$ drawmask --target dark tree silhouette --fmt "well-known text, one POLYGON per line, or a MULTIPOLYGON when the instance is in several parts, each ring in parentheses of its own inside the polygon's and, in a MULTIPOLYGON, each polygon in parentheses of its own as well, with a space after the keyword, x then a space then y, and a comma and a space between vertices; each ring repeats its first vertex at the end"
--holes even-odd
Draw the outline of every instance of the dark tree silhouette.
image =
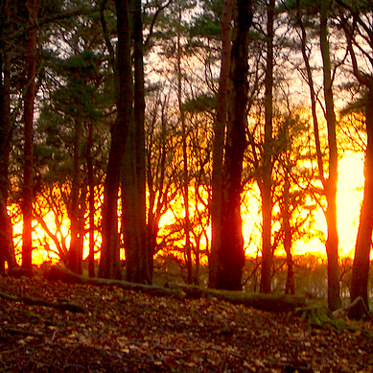
POLYGON ((0 205, 0 272, 5 271, 5 262, 7 262, 9 268, 13 268, 16 264, 14 252, 11 220, 7 212, 8 192, 10 187, 9 176, 9 162, 12 134, 13 131, 11 123, 10 112, 10 68, 9 43, 10 35, 8 35, 10 30, 9 17, 9 9, 10 1, 6 0, 0 1, 0 114, 0 205))
POLYGON ((236 6, 236 16, 231 58, 232 81, 233 85, 230 101, 230 119, 227 126, 227 138, 226 142, 223 187, 223 202, 220 246, 218 250, 218 259, 217 288, 223 289, 240 290, 241 286, 242 271, 245 260, 243 245, 241 210, 242 175, 244 151, 247 145, 246 134, 248 92, 247 76, 248 72, 248 35, 252 20, 251 0, 238 0, 236 6))
POLYGON ((99 272, 99 277, 110 278, 120 278, 118 217, 118 196, 124 157, 124 150, 128 135, 130 122, 133 112, 133 84, 131 66, 131 38, 130 15, 130 5, 128 0, 122 1, 115 1, 117 16, 118 48, 117 55, 117 63, 119 87, 117 102, 117 107, 118 111, 117 118, 111 130, 111 144, 105 184, 103 209, 102 214, 102 239, 101 258, 99 272))

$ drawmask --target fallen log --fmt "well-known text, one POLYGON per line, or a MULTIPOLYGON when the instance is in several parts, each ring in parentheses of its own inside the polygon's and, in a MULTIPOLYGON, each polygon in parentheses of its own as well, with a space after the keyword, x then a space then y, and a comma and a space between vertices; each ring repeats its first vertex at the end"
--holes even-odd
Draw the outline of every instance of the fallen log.
POLYGON ((61 281, 70 284, 85 284, 99 286, 115 286, 122 289, 138 291, 158 296, 178 296, 185 297, 181 290, 174 290, 167 288, 159 286, 134 283, 129 282, 121 280, 116 280, 100 278, 92 278, 77 274, 71 271, 64 267, 56 265, 57 266, 52 266, 46 278, 50 281, 61 281))
POLYGON ((201 297, 214 298, 234 304, 239 304, 258 309, 267 311, 280 312, 288 312, 293 311, 298 308, 303 307, 307 305, 305 297, 291 295, 275 294, 248 293, 241 291, 220 290, 214 289, 205 289, 193 285, 177 284, 167 284, 165 285, 172 289, 180 289, 185 293, 187 298, 196 298, 201 297))
POLYGON ((61 266, 53 266, 50 271, 48 276, 48 280, 53 281, 59 280, 66 283, 75 284, 86 284, 100 286, 114 286, 128 290, 140 291, 157 296, 172 296, 182 298, 214 298, 234 304, 240 304, 262 310, 280 312, 289 312, 307 305, 305 297, 289 295, 271 294, 247 293, 240 291, 232 291, 211 289, 207 289, 191 285, 173 284, 167 283, 164 287, 153 285, 138 284, 125 281, 97 278, 90 278, 76 274, 61 266))

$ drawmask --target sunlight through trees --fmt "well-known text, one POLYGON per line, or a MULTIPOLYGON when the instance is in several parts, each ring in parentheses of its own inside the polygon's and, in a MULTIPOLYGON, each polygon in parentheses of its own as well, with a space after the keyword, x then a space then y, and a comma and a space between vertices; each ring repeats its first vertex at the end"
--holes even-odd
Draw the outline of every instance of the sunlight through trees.
MULTIPOLYGON (((218 0, 102 1, 29 0, 21 2, 1 1, 0 12, 0 272, 20 268, 30 275, 34 266, 49 261, 58 262, 78 274, 148 284, 165 280, 220 289, 292 294, 312 292, 327 298, 330 311, 338 310, 346 298, 362 298, 368 308, 373 215, 372 122, 372 10, 365 1, 328 0, 316 3, 309 1, 218 0), (303 273, 313 263, 305 254, 313 253, 318 257, 319 281, 303 273), (303 277, 315 282, 307 285, 303 277)), ((350 317, 359 318, 365 313, 362 302, 350 309, 350 317)))

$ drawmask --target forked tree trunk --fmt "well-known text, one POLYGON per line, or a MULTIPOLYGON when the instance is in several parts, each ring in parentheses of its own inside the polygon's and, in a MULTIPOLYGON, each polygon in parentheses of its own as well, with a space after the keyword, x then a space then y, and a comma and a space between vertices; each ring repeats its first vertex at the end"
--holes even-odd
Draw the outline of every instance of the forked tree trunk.
POLYGON ((246 138, 248 87, 247 79, 248 71, 248 35, 252 20, 251 0, 238 0, 237 5, 235 25, 235 36, 232 47, 232 62, 231 67, 233 80, 231 117, 228 122, 225 161, 224 179, 221 242, 218 254, 218 270, 217 289, 241 290, 242 271, 245 261, 244 244, 242 231, 241 204, 243 157, 247 145, 246 138))
POLYGON ((120 278, 120 242, 118 230, 118 195, 124 156, 124 149, 128 135, 129 121, 132 115, 133 91, 133 86, 131 66, 131 37, 129 17, 130 10, 129 5, 129 0, 115 0, 117 17, 118 47, 117 61, 118 71, 119 89, 117 101, 117 118, 111 130, 111 142, 108 165, 106 175, 105 183, 102 225, 102 241, 101 258, 99 270, 99 277, 110 278, 120 278))

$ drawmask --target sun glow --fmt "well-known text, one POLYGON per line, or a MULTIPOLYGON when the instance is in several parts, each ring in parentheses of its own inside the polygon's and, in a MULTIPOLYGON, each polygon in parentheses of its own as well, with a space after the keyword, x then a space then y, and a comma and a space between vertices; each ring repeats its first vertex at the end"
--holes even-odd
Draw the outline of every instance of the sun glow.
MULTIPOLYGON (((339 255, 343 257, 349 256, 353 258, 359 221, 361 203, 363 196, 364 174, 364 155, 361 153, 350 153, 346 152, 339 162, 339 172, 337 198, 337 219, 339 238, 339 255)), ((248 198, 244 199, 244 203, 246 211, 243 214, 243 230, 246 247, 246 255, 256 255, 261 241, 259 227, 261 223, 260 208, 258 197, 259 191, 253 187, 248 198)), ((320 232, 320 237, 307 238, 294 242, 292 250, 294 255, 303 255, 307 253, 322 257, 326 256, 325 240, 327 236, 327 227, 324 213, 319 209, 313 212, 315 216, 315 223, 314 230, 320 232)), ((277 255, 285 255, 283 249, 276 251, 277 255)))
MULTIPOLYGON (((364 157, 362 153, 345 153, 339 163, 339 174, 337 200, 337 205, 340 257, 353 256, 358 226, 361 203, 363 196, 364 172, 364 157)), ((243 232, 245 243, 245 251, 247 256, 255 256, 260 250, 261 235, 260 231, 261 221, 259 193, 256 186, 251 186, 244 196, 242 203, 243 232)), ((58 254, 52 253, 57 251, 55 244, 48 236, 40 224, 34 221, 33 242, 34 240, 33 263, 38 265, 46 261, 58 261, 58 254), (44 249, 49 247, 51 250, 44 249)), ((310 253, 322 257, 326 255, 324 242, 322 238, 316 238, 301 240, 293 243, 293 255, 299 255, 310 253)), ((183 206, 179 202, 164 215, 160 222, 160 229, 169 229, 175 222, 175 212, 178 216, 179 225, 183 218, 183 206)), ((21 257, 22 237, 22 220, 18 217, 17 222, 13 227, 17 256, 20 262, 21 257)), ((315 230, 320 231, 322 236, 326 237, 327 229, 324 215, 320 209, 315 212, 315 230)), ((64 245, 68 250, 70 239, 69 234, 70 220, 65 218, 58 234, 62 234, 61 241, 64 241, 64 245)), ((56 232, 56 228, 53 213, 49 212, 44 217, 50 231, 56 232)), ((211 230, 208 228, 200 243, 203 248, 208 240, 211 244, 211 230)), ((88 233, 85 238, 84 257, 88 256, 88 233)), ((95 231, 96 241, 96 249, 100 246, 101 236, 95 231)), ((190 207, 191 217, 195 211, 196 206, 190 207)), ((183 248, 183 241, 176 245, 183 248)), ((281 249, 277 254, 284 255, 281 249)))
POLYGON ((339 175, 337 201, 338 227, 340 242, 340 252, 341 256, 353 256, 355 246, 358 227, 361 204, 363 197, 364 173, 364 163, 363 154, 359 153, 351 153, 343 157, 339 163, 339 175))
MULTIPOLYGON (((346 153, 339 162, 338 188, 337 191, 337 219, 339 239, 339 255, 342 257, 353 257, 354 253, 360 213, 361 203, 363 196, 364 174, 364 156, 360 153, 346 153)), ((319 256, 326 256, 325 244, 315 237, 307 242, 300 241, 295 244, 293 250, 294 254, 312 253, 319 256)), ((323 212, 320 210, 315 212, 316 229, 327 234, 327 226, 323 212)))

